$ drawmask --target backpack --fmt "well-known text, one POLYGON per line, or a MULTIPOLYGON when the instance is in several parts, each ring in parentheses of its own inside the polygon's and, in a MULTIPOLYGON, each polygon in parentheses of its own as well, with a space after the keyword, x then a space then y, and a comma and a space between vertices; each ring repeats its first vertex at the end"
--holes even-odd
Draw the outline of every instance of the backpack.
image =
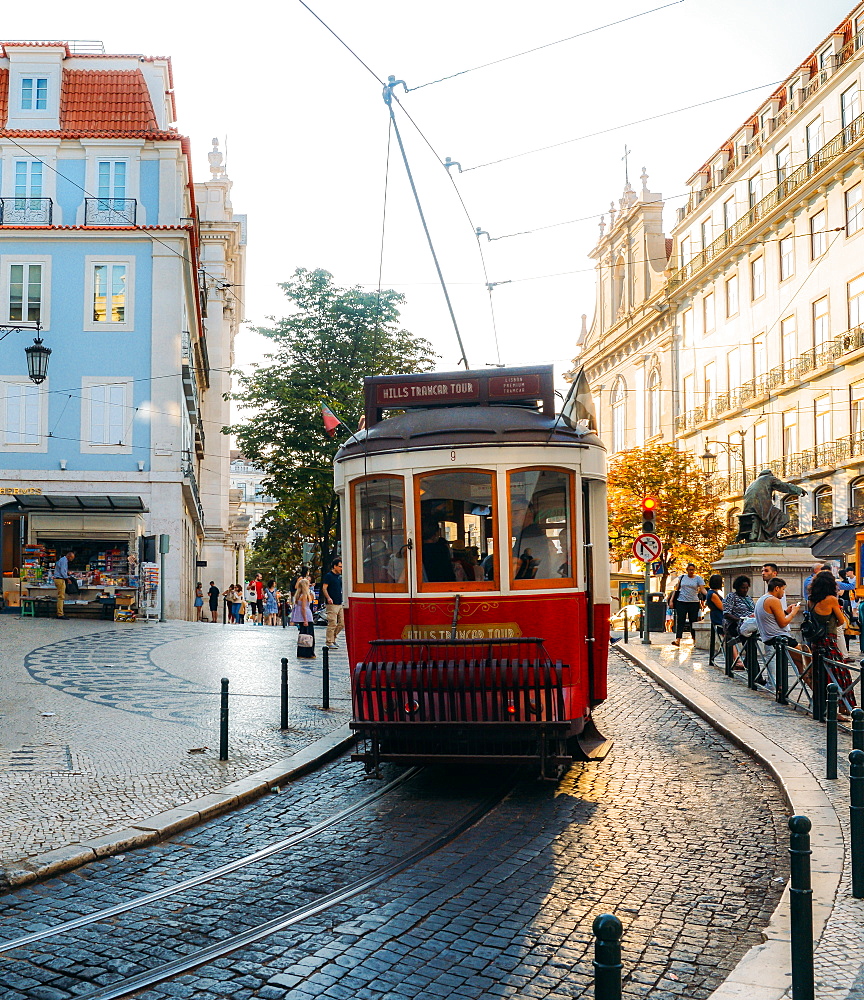
POLYGON ((809 642, 817 641, 825 638, 827 634, 827 628, 825 624, 814 617, 811 610, 807 609, 804 613, 801 625, 801 634, 803 638, 809 642))

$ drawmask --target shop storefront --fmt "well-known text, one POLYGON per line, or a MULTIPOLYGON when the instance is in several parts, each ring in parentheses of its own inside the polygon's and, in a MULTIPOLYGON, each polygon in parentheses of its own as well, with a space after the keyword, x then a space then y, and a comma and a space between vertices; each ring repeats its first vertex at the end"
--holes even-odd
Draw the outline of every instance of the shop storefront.
POLYGON ((35 489, 17 491, 11 496, 0 496, 0 551, 2 555, 3 602, 5 607, 29 615, 55 613, 54 564, 59 557, 69 552, 75 554, 69 565, 69 575, 76 580, 78 593, 67 593, 66 613, 110 617, 131 615, 138 601, 140 552, 146 509, 140 497, 128 495, 64 495, 44 494, 35 489))

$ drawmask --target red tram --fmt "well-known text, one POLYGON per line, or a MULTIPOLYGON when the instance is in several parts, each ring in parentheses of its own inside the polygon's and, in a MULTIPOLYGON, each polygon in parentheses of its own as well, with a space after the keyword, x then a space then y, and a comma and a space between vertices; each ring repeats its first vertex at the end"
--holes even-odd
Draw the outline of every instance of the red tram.
POLYGON ((609 606, 605 453, 594 429, 590 406, 575 393, 562 414, 555 413, 552 366, 365 378, 365 428, 347 441, 335 458, 335 487, 341 498, 347 644, 352 671, 352 724, 363 740, 354 758, 374 770, 381 760, 407 763, 488 759, 536 761, 543 775, 552 778, 575 757, 602 756, 609 746, 591 722, 591 710, 606 697, 609 606))

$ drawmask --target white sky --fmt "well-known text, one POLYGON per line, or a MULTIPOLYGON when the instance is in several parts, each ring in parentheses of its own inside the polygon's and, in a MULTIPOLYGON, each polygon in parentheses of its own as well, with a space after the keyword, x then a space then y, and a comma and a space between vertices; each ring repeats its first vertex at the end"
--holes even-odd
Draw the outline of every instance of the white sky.
MULTIPOLYGON (((43 0, 36 15, 20 4, 4 9, 3 36, 10 38, 99 38, 109 51, 172 56, 180 127, 194 141, 196 177, 205 179, 210 136, 227 137, 234 208, 249 217, 247 288, 238 290, 253 324, 284 313, 284 297, 276 285, 298 266, 325 267, 341 285, 377 283, 387 119, 378 83, 296 0, 193 3, 162 0, 106 10, 100 5, 43 0)), ((686 0, 666 10, 402 96, 403 102, 437 151, 467 167, 783 79, 850 10, 849 0, 726 0, 686 0)), ((650 188, 668 197, 686 191, 686 180, 772 89, 765 89, 455 177, 473 221, 494 237, 600 213, 622 194, 624 143, 631 147, 630 180, 638 192, 641 167, 647 166, 650 188)), ((396 4, 354 0, 309 0, 310 6, 383 78, 393 73, 410 87, 659 6, 664 0, 616 0, 602 5, 555 0, 527 5, 523 0, 410 0, 396 4)), ((502 360, 508 364, 553 362, 565 371, 583 313, 594 314, 594 274, 587 253, 597 240, 597 218, 547 231, 483 244, 490 281, 513 281, 493 292, 502 360)), ((473 368, 498 360, 476 241, 445 172, 403 115, 399 124, 473 368)), ((394 141, 382 281, 409 296, 402 317, 407 328, 433 341, 445 370, 456 368, 459 351, 394 141)), ((250 332, 237 339, 239 364, 258 358, 267 342, 250 332)), ((667 232, 680 199, 666 204, 667 232)))

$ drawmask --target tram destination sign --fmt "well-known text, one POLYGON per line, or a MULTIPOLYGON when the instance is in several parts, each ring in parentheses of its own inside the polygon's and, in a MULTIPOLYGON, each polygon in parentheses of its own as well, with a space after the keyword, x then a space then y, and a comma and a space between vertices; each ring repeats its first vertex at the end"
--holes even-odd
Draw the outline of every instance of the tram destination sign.
POLYGON ((389 384, 377 384, 376 399, 378 406, 398 408, 401 406, 447 404, 476 401, 480 399, 480 379, 465 378, 456 380, 452 379, 436 381, 417 380, 415 381, 403 380, 389 384))

